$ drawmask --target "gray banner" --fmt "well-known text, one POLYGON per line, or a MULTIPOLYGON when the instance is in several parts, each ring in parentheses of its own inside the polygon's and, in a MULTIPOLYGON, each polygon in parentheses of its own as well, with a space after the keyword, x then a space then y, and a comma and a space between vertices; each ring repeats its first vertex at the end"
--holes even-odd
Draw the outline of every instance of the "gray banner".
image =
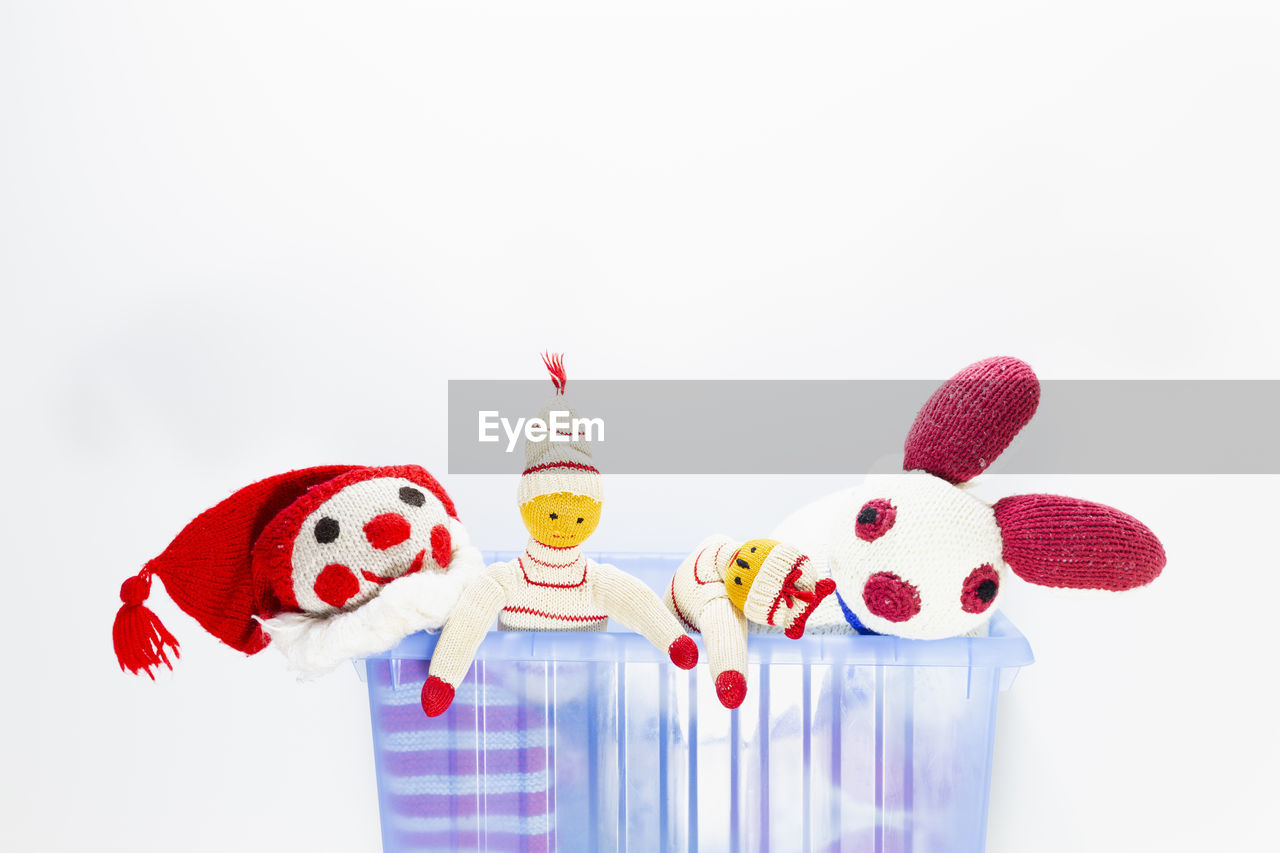
MULTIPOLYGON (((564 401, 582 417, 603 421, 603 440, 593 441, 594 458, 602 472, 618 474, 767 475, 864 474, 887 456, 898 454, 917 411, 941 383, 934 380, 764 381, 574 380, 564 401)), ((1280 382, 1253 380, 1044 380, 1037 414, 990 470, 1002 474, 1280 474, 1280 382)), ((552 399, 548 381, 449 381, 449 474, 517 474, 524 468, 524 434, 511 438, 521 419, 535 418, 552 399), (487 422, 490 441, 480 441, 482 412, 487 422)))

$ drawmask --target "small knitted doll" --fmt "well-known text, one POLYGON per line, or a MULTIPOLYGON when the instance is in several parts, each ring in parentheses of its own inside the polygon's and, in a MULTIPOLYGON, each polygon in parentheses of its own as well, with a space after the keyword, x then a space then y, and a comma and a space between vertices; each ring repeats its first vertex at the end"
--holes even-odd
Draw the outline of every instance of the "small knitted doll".
MULTIPOLYGON (((612 566, 588 560, 580 548, 599 523, 603 498, 600 474, 592 463, 590 441, 573 430, 559 430, 559 435, 526 444, 526 467, 519 482, 518 499, 522 520, 531 537, 523 553, 513 561, 494 564, 465 592, 436 645, 421 700, 428 717, 445 712, 478 647, 496 617, 501 628, 515 630, 604 631, 611 616, 667 652, 674 664, 687 670, 697 664, 698 649, 654 592, 642 582, 612 566)), ((572 422, 577 416, 562 400, 566 378, 561 358, 543 356, 558 393, 542 413, 542 420, 550 425, 554 411, 562 422, 572 422)))
POLYGON ((123 584, 112 637, 121 669, 149 674, 160 664, 172 667, 165 648, 178 657, 178 643, 145 603, 153 576, 162 579, 172 600, 217 638, 243 653, 254 654, 273 642, 303 675, 317 675, 348 659, 384 651, 412 632, 440 628, 466 584, 484 570, 480 552, 469 544, 450 497, 425 468, 411 465, 394 467, 329 466, 286 472, 243 488, 191 521, 164 551, 123 584))
POLYGON ((808 618, 837 585, 830 577, 818 578, 808 557, 793 547, 771 539, 756 539, 741 544, 723 536, 713 536, 704 541, 678 568, 665 595, 665 602, 687 629, 703 633, 719 701, 727 708, 739 708, 746 695, 747 634, 748 622, 782 629, 788 638, 797 639, 803 635, 808 618))
POLYGON ((1047 587, 1118 592, 1151 583, 1165 566, 1165 554, 1157 537, 1138 520, 1111 507, 1074 498, 1040 494, 1006 497, 989 506, 963 487, 994 461, 1035 413, 1040 395, 1039 382, 1028 364, 1003 356, 972 364, 942 385, 920 410, 905 442, 904 474, 868 478, 862 486, 832 495, 793 513, 773 535, 803 545, 839 584, 834 604, 822 605, 809 623, 813 632, 831 629, 926 639, 981 633, 992 615, 1009 569, 1025 581, 1047 587))

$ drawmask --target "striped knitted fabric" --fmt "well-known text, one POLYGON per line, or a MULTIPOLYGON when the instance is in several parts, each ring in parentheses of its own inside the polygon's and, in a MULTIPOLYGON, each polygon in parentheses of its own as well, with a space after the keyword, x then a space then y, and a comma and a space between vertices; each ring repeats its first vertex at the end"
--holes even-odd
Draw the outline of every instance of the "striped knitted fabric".
POLYGON ((421 713, 420 696, 426 676, 426 661, 367 661, 382 801, 384 837, 399 850, 421 853, 475 850, 534 853, 555 849, 553 792, 550 757, 553 746, 543 704, 522 701, 517 685, 505 684, 495 675, 470 676, 457 692, 452 714, 432 720, 421 713))
POLYGON ((608 615, 595 600, 593 581, 597 564, 587 559, 580 549, 552 549, 531 538, 524 552, 512 562, 493 564, 488 571, 508 590, 508 602, 497 617, 502 628, 517 630, 566 630, 597 631, 606 629, 608 615))

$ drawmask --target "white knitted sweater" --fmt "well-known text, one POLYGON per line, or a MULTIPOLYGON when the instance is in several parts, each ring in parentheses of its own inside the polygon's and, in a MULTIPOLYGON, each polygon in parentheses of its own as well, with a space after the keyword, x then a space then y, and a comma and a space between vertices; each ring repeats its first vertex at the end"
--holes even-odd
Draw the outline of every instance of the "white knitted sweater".
POLYGON ((685 636, 679 624, 653 591, 641 581, 611 565, 587 560, 580 547, 556 549, 530 539, 523 553, 513 561, 491 564, 463 595, 445 627, 430 663, 430 674, 454 686, 461 682, 484 636, 497 616, 501 628, 512 630, 604 631, 610 616, 639 633, 659 648, 667 651, 678 638, 685 636))

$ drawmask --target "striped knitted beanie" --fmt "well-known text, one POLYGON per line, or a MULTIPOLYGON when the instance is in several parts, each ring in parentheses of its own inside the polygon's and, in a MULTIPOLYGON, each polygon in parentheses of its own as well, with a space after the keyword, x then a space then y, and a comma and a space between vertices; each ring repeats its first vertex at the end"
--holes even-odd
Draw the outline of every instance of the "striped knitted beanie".
POLYGON ((600 473, 593 463, 591 444, 585 430, 575 430, 572 425, 580 416, 564 399, 567 378, 561 354, 544 354, 543 359, 557 391, 551 402, 543 408, 539 417, 548 428, 546 437, 541 441, 525 441, 526 466, 518 485, 518 503, 522 505, 542 495, 568 493, 585 496, 599 502, 604 500, 600 473))

